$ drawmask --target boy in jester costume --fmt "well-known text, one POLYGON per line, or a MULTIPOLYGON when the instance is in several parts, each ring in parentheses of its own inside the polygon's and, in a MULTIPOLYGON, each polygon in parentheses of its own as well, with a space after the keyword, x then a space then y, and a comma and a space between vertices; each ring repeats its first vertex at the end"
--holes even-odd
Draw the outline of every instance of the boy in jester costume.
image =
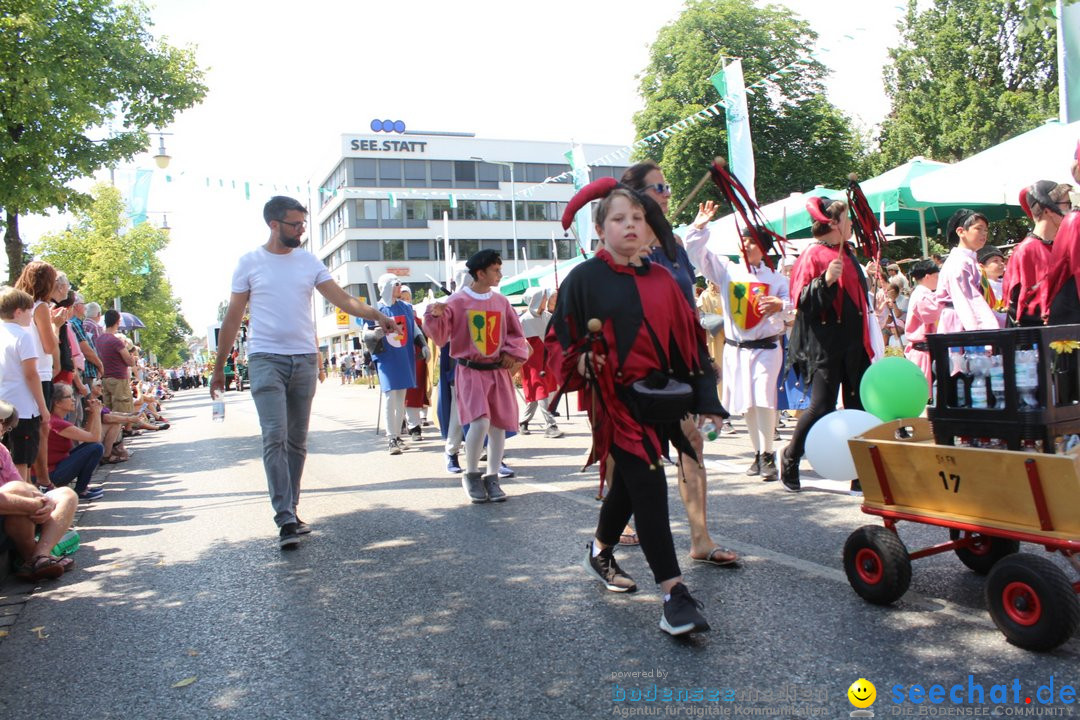
POLYGON ((380 387, 385 396, 385 417, 390 455, 399 455, 406 446, 401 437, 401 431, 405 416, 405 393, 416 385, 414 336, 418 335, 413 306, 401 299, 401 283, 398 276, 388 273, 381 276, 378 281, 380 300, 377 306, 379 310, 396 322, 399 331, 383 336, 383 349, 372 353, 379 377, 380 387))
POLYGON ((494 250, 483 250, 473 255, 466 264, 472 280, 457 291, 444 303, 431 303, 426 310, 424 324, 436 345, 450 344, 450 354, 457 363, 455 382, 457 408, 461 426, 470 426, 465 439, 466 469, 462 482, 469 500, 474 503, 503 502, 507 496, 499 484, 499 471, 502 460, 507 432, 518 428, 518 406, 511 377, 529 357, 529 349, 520 322, 509 301, 494 290, 502 279, 501 258, 494 250), (488 442, 487 473, 479 472, 479 459, 483 451, 485 437, 488 442))

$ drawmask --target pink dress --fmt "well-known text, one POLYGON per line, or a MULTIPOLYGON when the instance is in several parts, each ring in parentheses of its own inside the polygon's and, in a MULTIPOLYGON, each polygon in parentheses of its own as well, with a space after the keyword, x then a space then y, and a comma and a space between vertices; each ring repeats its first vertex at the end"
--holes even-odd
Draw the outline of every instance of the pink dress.
MULTIPOLYGON (((466 286, 447 299, 442 317, 433 317, 430 305, 425 313, 424 327, 438 346, 450 342, 450 355, 457 360, 463 359, 480 363, 497 363, 503 351, 521 362, 528 360, 529 349, 518 317, 507 298, 493 291, 480 295, 466 286)), ((478 418, 489 417, 492 426, 509 431, 517 431, 519 412, 513 383, 506 369, 480 370, 465 367, 459 363, 456 370, 455 385, 460 424, 465 425, 478 418)))
POLYGON ((941 307, 937 333, 954 333, 966 331, 1000 329, 1001 323, 984 298, 980 284, 981 275, 975 252, 958 246, 953 248, 941 267, 936 295, 941 307))
POLYGON ((906 357, 922 369, 927 379, 928 387, 933 387, 931 358, 929 352, 914 347, 915 343, 926 344, 926 335, 935 333, 941 310, 940 302, 936 295, 921 283, 912 292, 909 300, 907 321, 905 327, 905 337, 907 341, 904 352, 906 357))

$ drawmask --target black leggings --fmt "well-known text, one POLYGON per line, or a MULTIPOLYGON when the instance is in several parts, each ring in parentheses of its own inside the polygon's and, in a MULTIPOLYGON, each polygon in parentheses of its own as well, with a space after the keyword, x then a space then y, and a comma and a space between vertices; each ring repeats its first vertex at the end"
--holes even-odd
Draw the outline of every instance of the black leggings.
POLYGON ((610 460, 615 463, 611 485, 602 505, 595 537, 606 546, 615 546, 626 525, 633 515, 642 550, 658 584, 681 574, 675 552, 669 521, 666 477, 662 466, 650 470, 647 463, 638 457, 612 445, 610 460))
POLYGON ((784 452, 787 457, 793 460, 801 458, 805 451, 805 442, 811 428, 820 418, 836 409, 838 392, 843 385, 843 404, 846 409, 863 409, 859 392, 862 377, 870 363, 860 344, 859 352, 832 358, 828 364, 816 370, 810 380, 811 400, 808 407, 799 418, 790 443, 784 452))

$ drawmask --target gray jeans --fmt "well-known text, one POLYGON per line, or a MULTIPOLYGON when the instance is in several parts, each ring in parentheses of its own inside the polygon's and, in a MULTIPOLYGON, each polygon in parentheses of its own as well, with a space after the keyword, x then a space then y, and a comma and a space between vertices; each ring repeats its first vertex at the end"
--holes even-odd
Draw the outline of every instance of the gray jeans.
POLYGON ((299 499, 301 478, 306 457, 306 443, 311 407, 318 376, 317 354, 285 355, 266 353, 254 353, 249 358, 249 375, 252 397, 255 403, 262 431, 264 467, 271 501, 275 514, 274 520, 279 527, 296 521, 296 507, 299 499))

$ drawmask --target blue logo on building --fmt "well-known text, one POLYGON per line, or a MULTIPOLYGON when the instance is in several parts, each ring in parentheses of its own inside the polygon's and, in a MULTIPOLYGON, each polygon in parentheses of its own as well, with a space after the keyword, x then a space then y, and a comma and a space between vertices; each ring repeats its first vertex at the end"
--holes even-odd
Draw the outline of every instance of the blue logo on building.
POLYGON ((387 132, 404 133, 406 127, 404 122, 400 120, 395 121, 391 120, 385 120, 375 119, 371 121, 370 127, 373 132, 387 132))

